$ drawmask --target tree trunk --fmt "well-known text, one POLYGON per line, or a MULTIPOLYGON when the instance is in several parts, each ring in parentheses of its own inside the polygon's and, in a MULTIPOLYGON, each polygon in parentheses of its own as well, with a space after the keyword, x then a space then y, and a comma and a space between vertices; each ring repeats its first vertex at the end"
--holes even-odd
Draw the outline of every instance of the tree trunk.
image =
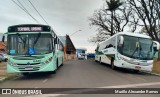
POLYGON ((111 36, 113 36, 114 35, 113 30, 113 11, 111 11, 111 36))

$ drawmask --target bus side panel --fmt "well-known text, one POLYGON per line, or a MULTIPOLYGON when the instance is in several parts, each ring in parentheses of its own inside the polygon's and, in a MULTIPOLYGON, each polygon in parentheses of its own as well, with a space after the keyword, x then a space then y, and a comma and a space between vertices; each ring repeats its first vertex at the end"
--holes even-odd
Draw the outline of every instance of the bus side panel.
MULTIPOLYGON (((116 47, 116 37, 115 36, 105 41, 99 45, 99 49, 98 49, 100 53, 101 51, 101 56, 99 56, 99 59, 101 59, 101 62, 108 64, 112 63, 111 62, 111 59, 114 58, 115 58, 116 50, 117 52, 116 47)), ((96 60, 98 58, 97 56, 96 60)))
POLYGON ((56 56, 56 63, 58 60, 58 66, 62 65, 64 61, 64 52, 60 50, 56 50, 55 52, 56 56))

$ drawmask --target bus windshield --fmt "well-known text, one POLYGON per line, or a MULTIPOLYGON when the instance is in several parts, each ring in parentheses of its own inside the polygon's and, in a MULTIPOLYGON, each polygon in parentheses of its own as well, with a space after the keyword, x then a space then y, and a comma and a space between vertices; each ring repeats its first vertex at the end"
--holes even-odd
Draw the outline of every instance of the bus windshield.
POLYGON ((52 51, 52 39, 50 34, 42 34, 38 33, 40 34, 20 34, 8 35, 8 42, 9 44, 8 43, 9 52, 7 52, 11 55, 33 55, 44 54, 51 53, 52 51))
POLYGON ((118 45, 118 50, 121 54, 129 57, 132 58, 143 60, 152 60, 153 58, 154 52, 153 47, 153 43, 151 39, 136 37, 131 36, 123 35, 124 39, 124 41, 123 45, 119 46, 121 45, 118 45))

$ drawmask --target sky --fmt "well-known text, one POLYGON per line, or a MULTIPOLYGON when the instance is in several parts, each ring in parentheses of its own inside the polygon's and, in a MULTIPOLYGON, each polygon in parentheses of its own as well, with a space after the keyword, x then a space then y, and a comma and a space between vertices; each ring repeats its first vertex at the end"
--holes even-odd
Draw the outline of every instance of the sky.
MULTIPOLYGON (((58 35, 65 36, 66 34, 71 35, 70 37, 72 41, 76 48, 87 48, 87 52, 94 52, 96 45, 97 44, 91 43, 88 40, 92 37, 97 33, 95 28, 90 26, 89 27, 89 22, 88 18, 93 15, 95 9, 103 8, 102 7, 104 3, 104 0, 30 0, 45 19, 58 35)), ((36 22, 26 13, 21 9, 11 0, 3 0, 3 3, 1 0, 0 13, 1 13, 0 18, 0 32, 4 33, 5 32, 7 31, 7 27, 12 25, 23 24, 36 24, 36 22)), ((29 0, 19 0, 27 9, 33 17, 37 19, 41 24, 46 24, 40 17, 37 12, 36 12, 28 1, 29 0)), ((13 0, 16 1, 17 3, 17 0, 13 0)))

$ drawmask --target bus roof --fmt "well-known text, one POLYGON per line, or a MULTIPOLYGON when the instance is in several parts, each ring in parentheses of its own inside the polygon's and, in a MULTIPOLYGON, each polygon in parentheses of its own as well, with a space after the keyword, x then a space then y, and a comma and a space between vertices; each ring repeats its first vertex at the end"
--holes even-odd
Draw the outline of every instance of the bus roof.
POLYGON ((150 36, 143 34, 130 32, 120 32, 116 34, 121 35, 121 34, 125 35, 132 36, 144 38, 152 38, 150 36))
POLYGON ((111 38, 116 36, 119 35, 125 35, 132 36, 136 37, 147 38, 151 39, 151 37, 147 35, 138 33, 128 32, 119 32, 115 34, 109 38, 104 41, 100 42, 99 44, 100 44, 106 41, 107 40, 111 39, 111 38))

